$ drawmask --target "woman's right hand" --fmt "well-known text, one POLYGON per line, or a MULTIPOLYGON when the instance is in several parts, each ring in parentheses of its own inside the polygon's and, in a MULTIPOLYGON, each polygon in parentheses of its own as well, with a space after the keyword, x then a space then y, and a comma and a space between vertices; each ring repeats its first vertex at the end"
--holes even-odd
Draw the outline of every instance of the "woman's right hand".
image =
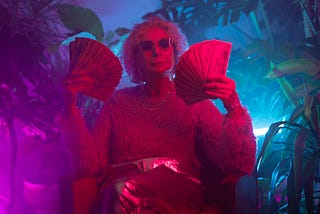
POLYGON ((77 74, 78 75, 72 74, 74 75, 68 76, 63 80, 62 85, 65 90, 64 91, 64 97, 65 107, 64 114, 68 115, 71 113, 72 109, 76 107, 76 94, 88 88, 94 87, 93 86, 93 79, 88 76, 89 75, 77 74))

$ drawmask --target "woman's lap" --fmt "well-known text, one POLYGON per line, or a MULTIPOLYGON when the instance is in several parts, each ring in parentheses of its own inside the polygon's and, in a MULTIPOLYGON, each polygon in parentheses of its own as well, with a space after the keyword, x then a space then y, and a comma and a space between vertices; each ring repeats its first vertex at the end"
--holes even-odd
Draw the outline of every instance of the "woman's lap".
POLYGON ((195 182, 183 174, 177 173, 163 165, 142 174, 134 175, 124 178, 119 178, 107 186, 102 193, 100 201, 102 213, 170 213, 184 213, 188 214, 195 213, 199 213, 203 205, 203 198, 200 184, 195 182))

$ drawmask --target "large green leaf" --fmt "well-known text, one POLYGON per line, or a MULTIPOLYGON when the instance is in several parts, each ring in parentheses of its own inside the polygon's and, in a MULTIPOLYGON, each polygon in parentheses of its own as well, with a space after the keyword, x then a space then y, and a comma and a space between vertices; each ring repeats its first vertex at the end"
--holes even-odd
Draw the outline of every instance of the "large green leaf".
POLYGON ((320 137, 320 104, 315 102, 313 105, 313 106, 311 110, 311 114, 310 119, 311 117, 311 123, 316 135, 316 139, 318 139, 317 142, 318 145, 320 145, 320 139, 319 141, 320 137))
POLYGON ((305 146, 309 130, 304 128, 300 130, 295 139, 294 146, 294 161, 293 159, 294 167, 294 180, 296 192, 296 195, 298 202, 300 201, 303 184, 302 185, 303 180, 302 182, 303 172, 302 174, 303 168, 303 163, 305 146))
MULTIPOLYGON (((314 191, 313 182, 314 177, 313 172, 307 179, 307 181, 304 187, 305 198, 306 208, 308 214, 312 214, 314 209, 313 201, 314 199, 313 195, 314 191)), ((318 211, 317 213, 319 213, 318 211)))
POLYGON ((267 207, 268 211, 271 211, 272 205, 274 202, 273 198, 278 197, 277 193, 278 189, 281 185, 283 185, 287 178, 287 173, 286 173, 288 166, 289 163, 290 165, 290 160, 288 159, 284 159, 280 160, 272 172, 270 182, 267 199, 268 206, 267 207))
POLYGON ((311 96, 308 95, 304 96, 304 113, 307 121, 310 121, 311 111, 313 105, 314 97, 315 96, 311 96))
POLYGON ((320 60, 313 58, 295 58, 297 59, 292 59, 281 62, 277 64, 270 70, 268 72, 266 76, 268 78, 275 78, 296 73, 304 73, 311 76, 315 76, 316 74, 320 72, 320 60))
POLYGON ((300 105, 296 107, 290 116, 289 122, 293 122, 292 123, 298 118, 303 115, 304 111, 304 106, 302 105, 300 105))
POLYGON ((318 163, 320 156, 320 148, 317 148, 311 155, 308 160, 307 160, 303 170, 304 179, 303 181, 305 186, 305 182, 308 180, 307 178, 312 175, 313 172, 315 168, 317 163, 318 163))
POLYGON ((314 173, 314 169, 316 166, 319 160, 320 156, 320 150, 318 147, 318 149, 313 152, 313 153, 307 161, 303 170, 303 182, 306 198, 306 205, 308 213, 312 213, 313 207, 313 191, 314 173))
POLYGON ((295 176, 294 168, 292 165, 291 168, 288 178, 287 194, 288 200, 288 213, 295 214, 299 214, 299 205, 298 200, 296 196, 295 179, 294 180, 295 176))
POLYGON ((274 137, 278 132, 280 128, 279 127, 287 122, 285 121, 278 121, 280 122, 276 122, 270 125, 268 132, 266 133, 264 141, 260 152, 257 159, 257 167, 258 171, 264 159, 267 155, 265 153, 269 152, 268 151, 267 149, 269 145, 274 137))
POLYGON ((302 83, 296 86, 295 87, 295 91, 298 97, 302 97, 306 95, 307 94, 313 96, 318 94, 319 92, 320 94, 320 88, 319 79, 310 78, 306 78, 305 76, 300 75, 301 78, 302 76, 303 81, 302 83))
POLYGON ((277 80, 283 92, 286 97, 295 108, 302 104, 299 101, 295 91, 289 82, 285 77, 281 77, 277 79, 277 80))
POLYGON ((104 32, 102 24, 100 19, 99 18, 92 10, 78 6, 65 3, 67 4, 63 4, 58 7, 58 13, 61 20, 68 29, 69 29, 74 33, 84 32, 88 32, 96 36, 97 40, 101 41, 104 35, 104 32))

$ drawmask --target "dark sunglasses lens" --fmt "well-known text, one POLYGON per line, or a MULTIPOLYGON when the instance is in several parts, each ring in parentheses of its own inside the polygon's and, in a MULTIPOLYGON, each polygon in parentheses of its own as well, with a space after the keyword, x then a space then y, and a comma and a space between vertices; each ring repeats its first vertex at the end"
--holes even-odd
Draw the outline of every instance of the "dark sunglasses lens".
POLYGON ((170 39, 168 38, 163 39, 159 40, 159 43, 158 43, 160 47, 165 49, 170 47, 170 39))
POLYGON ((143 50, 151 50, 153 47, 153 42, 151 41, 143 41, 140 43, 140 47, 141 46, 143 50))
MULTIPOLYGON (((171 39, 169 38, 165 38, 158 41, 158 43, 159 47, 163 49, 166 49, 170 47, 171 43, 171 39)), ((142 41, 141 43, 140 41, 140 46, 141 46, 143 50, 151 50, 153 48, 154 44, 152 41, 142 41)))

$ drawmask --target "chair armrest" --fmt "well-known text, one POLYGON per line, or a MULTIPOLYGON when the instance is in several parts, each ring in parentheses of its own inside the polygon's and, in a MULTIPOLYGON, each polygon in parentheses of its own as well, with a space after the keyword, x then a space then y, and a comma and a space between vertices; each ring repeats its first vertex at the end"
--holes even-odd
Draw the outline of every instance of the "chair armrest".
POLYGON ((69 177, 62 177, 59 182, 60 190, 60 196, 61 214, 86 214, 90 213, 93 205, 97 198, 97 186, 95 177, 83 177, 79 178, 69 177))

